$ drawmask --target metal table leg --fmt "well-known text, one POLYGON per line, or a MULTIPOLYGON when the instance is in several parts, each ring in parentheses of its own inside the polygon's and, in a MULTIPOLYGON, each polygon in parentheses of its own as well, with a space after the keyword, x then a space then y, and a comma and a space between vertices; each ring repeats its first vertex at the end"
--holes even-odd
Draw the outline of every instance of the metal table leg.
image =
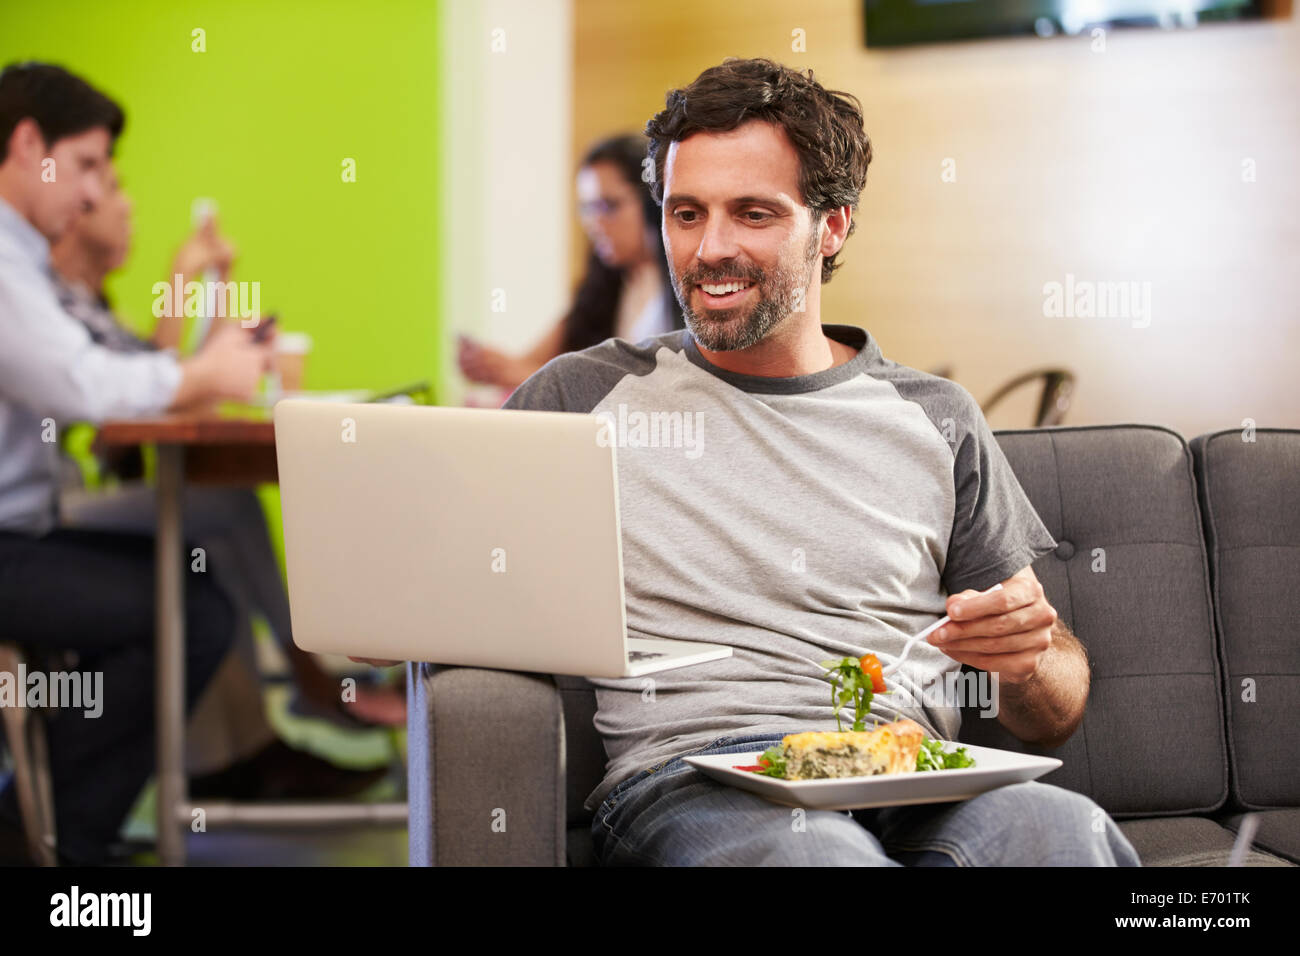
POLYGON ((157 449, 157 525, 155 563, 156 640, 157 842, 162 865, 185 865, 185 825, 177 813, 187 800, 187 784, 184 774, 185 699, 185 632, 183 568, 187 567, 182 550, 182 499, 184 447, 176 444, 158 444, 157 449))

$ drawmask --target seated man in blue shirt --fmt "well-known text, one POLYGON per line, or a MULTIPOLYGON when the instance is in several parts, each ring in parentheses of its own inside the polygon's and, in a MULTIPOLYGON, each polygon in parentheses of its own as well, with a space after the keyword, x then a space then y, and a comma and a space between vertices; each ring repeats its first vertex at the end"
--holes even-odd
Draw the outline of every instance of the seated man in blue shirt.
MULTIPOLYGON (((48 730, 59 854, 67 862, 100 863, 154 764, 154 670, 153 541, 149 536, 58 528, 59 431, 74 422, 163 413, 224 399, 249 400, 272 356, 235 322, 217 328, 200 354, 182 361, 168 350, 123 354, 94 343, 85 326, 63 312, 50 281, 49 246, 102 191, 104 171, 125 119, 119 106, 60 67, 28 62, 0 72, 0 618, 4 640, 15 642, 51 669, 103 675, 98 713, 68 707, 50 711, 48 730)), ((234 634, 234 612, 227 597, 203 575, 187 575, 185 601, 187 633, 186 696, 191 707, 229 648, 234 634)), ((11 836, 18 821, 12 783, 0 792, 0 836, 11 836)))

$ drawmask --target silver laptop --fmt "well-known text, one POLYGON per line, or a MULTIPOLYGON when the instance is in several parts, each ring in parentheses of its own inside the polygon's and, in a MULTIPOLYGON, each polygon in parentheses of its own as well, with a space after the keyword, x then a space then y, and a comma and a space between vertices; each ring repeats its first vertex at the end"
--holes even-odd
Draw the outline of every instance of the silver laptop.
POLYGON ((701 642, 627 638, 614 444, 597 440, 604 423, 593 414, 347 403, 284 399, 273 408, 293 638, 300 648, 313 652, 595 677, 630 677, 730 656, 731 647, 701 642))

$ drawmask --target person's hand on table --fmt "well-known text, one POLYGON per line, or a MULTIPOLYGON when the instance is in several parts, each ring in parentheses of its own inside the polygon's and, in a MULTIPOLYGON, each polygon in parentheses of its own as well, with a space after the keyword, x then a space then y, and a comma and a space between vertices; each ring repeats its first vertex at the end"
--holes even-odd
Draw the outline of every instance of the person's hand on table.
POLYGON ((522 372, 522 362, 499 350, 482 344, 462 334, 458 341, 458 365, 463 375, 472 382, 512 388, 528 376, 522 372))
POLYGON ((1058 614, 1046 599, 1042 586, 1030 566, 1002 582, 1002 589, 991 593, 968 590, 947 597, 947 614, 953 619, 928 637, 928 641, 953 659, 977 669, 997 673, 1000 680, 1013 684, 1028 682, 1038 670, 1040 660, 1052 644, 1052 634, 1058 614))
POLYGON ((192 361, 200 363, 210 397, 240 401, 250 401, 256 393, 262 374, 272 369, 273 353, 269 343, 255 343, 250 330, 243 329, 237 320, 214 319, 211 332, 204 346, 192 361))

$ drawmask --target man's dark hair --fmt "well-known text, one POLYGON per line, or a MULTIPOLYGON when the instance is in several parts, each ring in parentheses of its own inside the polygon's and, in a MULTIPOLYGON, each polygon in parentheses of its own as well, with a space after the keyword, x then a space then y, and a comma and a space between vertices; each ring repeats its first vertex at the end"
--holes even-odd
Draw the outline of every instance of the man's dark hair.
MULTIPOLYGON (((799 184, 804 202, 813 212, 814 224, 819 226, 828 211, 847 205, 856 213, 873 149, 864 128, 860 101, 851 94, 824 89, 809 69, 806 76, 771 60, 728 58, 720 65, 705 70, 687 87, 669 92, 666 108, 654 116, 645 127, 655 168, 654 199, 662 205, 666 158, 670 142, 680 141, 697 132, 727 132, 751 120, 762 120, 782 126, 800 156, 799 184)), ((835 254, 823 260, 821 282, 827 283, 837 267, 835 254)), ((857 221, 852 219, 847 234, 852 235, 857 221)))
POLYGON ((8 65, 0 74, 0 163, 7 158, 8 143, 16 126, 22 119, 30 117, 35 121, 48 148, 52 148, 58 140, 100 127, 107 128, 113 142, 121 133, 125 120, 123 111, 115 102, 80 78, 55 65, 33 62, 8 65))

